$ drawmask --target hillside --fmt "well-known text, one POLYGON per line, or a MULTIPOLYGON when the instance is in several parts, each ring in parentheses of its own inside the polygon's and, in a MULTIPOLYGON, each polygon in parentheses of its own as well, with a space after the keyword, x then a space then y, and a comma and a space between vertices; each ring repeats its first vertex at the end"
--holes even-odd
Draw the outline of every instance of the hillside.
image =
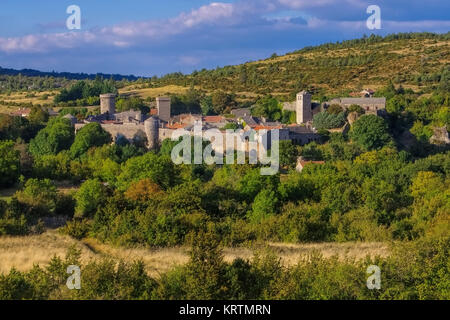
MULTIPOLYGON (((112 77, 117 80, 120 94, 138 96, 144 99, 167 94, 184 94, 192 86, 209 94, 213 92, 222 91, 236 94, 236 101, 252 101, 266 94, 272 94, 282 101, 293 100, 297 92, 306 89, 314 93, 314 99, 321 100, 335 96, 346 96, 367 87, 377 89, 385 86, 391 79, 396 86, 401 85, 405 88, 410 88, 420 94, 426 94, 447 83, 450 78, 450 34, 410 33, 389 35, 385 37, 375 36, 309 47, 280 56, 275 55, 268 59, 208 70, 195 71, 190 74, 172 73, 162 77, 140 78, 129 76, 97 74, 106 79, 112 77)), ((26 93, 11 96, 10 92, 31 92, 38 96, 42 95, 42 91, 51 91, 72 85, 76 79, 94 79, 97 75, 67 73, 43 72, 32 70, 21 70, 5 69, 0 67, 0 101, 20 103, 46 104, 43 100, 25 97, 26 93)))
POLYGON ((391 79, 395 84, 418 91, 429 92, 440 84, 442 77, 448 78, 450 73, 450 34, 412 33, 391 35, 384 37, 375 36, 306 48, 281 56, 277 56, 264 60, 209 70, 195 71, 189 75, 178 73, 169 74, 157 80, 152 79, 151 86, 179 85, 184 86, 194 85, 208 92, 222 90, 236 93, 239 98, 252 98, 256 94, 261 95, 270 93, 284 100, 293 99, 295 93, 306 88, 315 93, 316 97, 347 94, 368 87, 375 89, 385 85, 391 79))

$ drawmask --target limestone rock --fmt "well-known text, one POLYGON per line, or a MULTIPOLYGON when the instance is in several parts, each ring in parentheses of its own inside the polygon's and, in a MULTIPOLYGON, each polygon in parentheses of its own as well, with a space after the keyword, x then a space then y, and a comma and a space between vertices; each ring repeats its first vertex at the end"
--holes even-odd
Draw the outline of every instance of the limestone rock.
POLYGON ((434 127, 433 129, 434 133, 432 137, 430 139, 430 143, 435 144, 450 144, 450 140, 448 131, 447 130, 446 126, 442 127, 434 127))

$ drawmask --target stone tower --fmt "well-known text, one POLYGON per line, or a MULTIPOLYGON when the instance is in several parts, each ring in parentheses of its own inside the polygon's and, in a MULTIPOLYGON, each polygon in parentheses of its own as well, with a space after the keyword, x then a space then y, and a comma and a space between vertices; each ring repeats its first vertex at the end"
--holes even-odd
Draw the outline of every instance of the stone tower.
POLYGON ((170 97, 157 97, 156 100, 157 109, 159 118, 165 122, 169 122, 171 115, 171 101, 170 97))
POLYGON ((297 124, 302 124, 312 120, 312 111, 311 94, 305 91, 303 91, 297 94, 296 107, 296 114, 297 124))
POLYGON ((116 95, 114 94, 101 94, 100 97, 100 104, 101 114, 103 114, 108 113, 110 117, 111 116, 115 114, 115 99, 116 95))
POLYGON ((144 127, 147 138, 148 144, 148 148, 150 149, 154 149, 158 146, 159 140, 159 119, 156 117, 149 117, 144 123, 144 127))

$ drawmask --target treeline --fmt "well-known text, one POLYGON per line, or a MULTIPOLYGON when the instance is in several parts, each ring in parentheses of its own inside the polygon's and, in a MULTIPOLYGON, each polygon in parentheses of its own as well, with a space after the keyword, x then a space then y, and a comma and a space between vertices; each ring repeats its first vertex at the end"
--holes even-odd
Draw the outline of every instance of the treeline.
POLYGON ((295 53, 303 51, 319 50, 324 49, 339 49, 355 47, 362 45, 384 42, 390 42, 402 40, 422 40, 427 39, 438 40, 442 40, 444 41, 450 39, 450 33, 448 32, 445 34, 439 34, 427 32, 410 32, 408 33, 402 33, 390 34, 383 36, 372 34, 369 36, 365 35, 359 39, 345 40, 340 42, 330 43, 326 43, 321 45, 315 46, 310 46, 294 52, 295 53))
POLYGON ((93 74, 80 73, 60 72, 44 72, 36 70, 30 69, 25 69, 19 70, 8 68, 4 68, 0 67, 0 75, 19 76, 46 78, 60 78, 72 80, 93 80, 98 77, 107 78, 112 78, 119 81, 125 79, 130 81, 134 81, 140 78, 133 75, 105 74, 101 73, 93 74))
POLYGON ((109 80, 102 79, 104 78, 97 77, 94 81, 90 82, 84 81, 79 81, 69 88, 67 89, 63 89, 59 94, 55 96, 54 101, 57 104, 62 102, 77 101, 79 105, 98 105, 100 102, 99 95, 106 93, 117 93, 117 89, 115 85, 114 79, 110 78, 109 80))
POLYGON ((62 78, 44 77, 30 76, 19 74, 17 75, 0 75, 0 92, 3 93, 9 94, 16 91, 25 91, 32 90, 41 91, 57 89, 68 85, 74 82, 62 78))
POLYGON ((113 260, 106 258, 81 264, 80 259, 80 252, 71 247, 64 259, 55 256, 46 267, 35 265, 30 271, 22 272, 12 269, 8 274, 0 275, 0 300, 9 300, 32 299, 39 300, 55 299, 118 300, 180 300, 184 299, 197 300, 219 299, 228 300, 255 300, 259 299, 290 300, 417 300, 450 299, 448 260, 450 243, 448 237, 444 239, 427 238, 416 242, 395 245, 391 255, 385 258, 374 257, 356 261, 352 259, 324 258, 318 253, 314 253, 299 260, 296 264, 289 267, 283 266, 278 258, 269 252, 258 251, 251 260, 236 259, 232 262, 225 262, 215 234, 210 231, 201 230, 192 237, 189 263, 179 266, 155 278, 151 277, 147 274, 145 264, 139 260, 131 262, 113 260), (369 290, 366 285, 367 275, 366 270, 369 265, 377 265, 381 271, 381 288, 376 290, 369 290), (81 289, 69 290, 66 284, 68 275, 66 270, 69 265, 79 266, 81 270, 81 289))

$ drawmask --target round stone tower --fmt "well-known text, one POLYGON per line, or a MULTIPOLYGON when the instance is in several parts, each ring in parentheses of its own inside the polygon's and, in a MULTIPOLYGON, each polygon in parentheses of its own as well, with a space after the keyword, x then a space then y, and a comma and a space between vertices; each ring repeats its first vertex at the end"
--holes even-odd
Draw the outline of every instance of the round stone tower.
POLYGON ((144 123, 145 132, 147 137, 148 144, 148 148, 150 149, 154 149, 158 146, 159 140, 159 119, 156 117, 149 117, 144 123))
POLYGON ((100 97, 100 104, 101 114, 103 114, 107 113, 111 116, 115 114, 115 99, 116 95, 114 94, 101 94, 100 97))

